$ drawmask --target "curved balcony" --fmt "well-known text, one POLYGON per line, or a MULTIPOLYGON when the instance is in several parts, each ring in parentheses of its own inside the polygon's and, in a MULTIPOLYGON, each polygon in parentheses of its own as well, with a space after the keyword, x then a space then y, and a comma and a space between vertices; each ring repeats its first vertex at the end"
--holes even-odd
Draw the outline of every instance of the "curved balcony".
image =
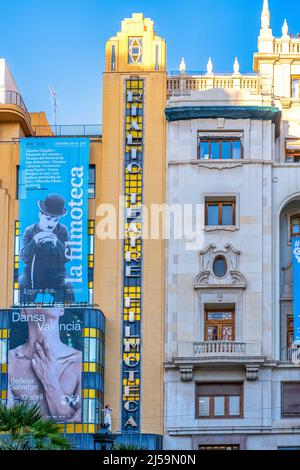
POLYGON ((14 91, 0 91, 0 104, 9 105, 14 105, 22 109, 27 119, 31 122, 30 114, 29 113, 22 97, 18 92, 14 91))

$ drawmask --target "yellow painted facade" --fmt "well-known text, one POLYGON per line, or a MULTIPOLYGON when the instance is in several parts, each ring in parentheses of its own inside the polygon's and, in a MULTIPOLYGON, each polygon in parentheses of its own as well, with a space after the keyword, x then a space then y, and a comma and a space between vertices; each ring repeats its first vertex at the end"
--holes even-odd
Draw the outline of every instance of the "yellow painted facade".
MULTIPOLYGON (((101 201, 107 203, 115 203, 119 218, 119 199, 123 193, 125 80, 136 76, 144 80, 144 183, 144 205, 149 208, 152 203, 161 204, 165 201, 165 121, 164 112, 166 96, 166 48, 165 41, 155 35, 152 21, 141 14, 133 14, 132 18, 122 21, 122 30, 108 41, 106 47, 106 68, 103 79, 103 156, 101 168, 101 201), (142 63, 128 64, 128 44, 131 37, 142 38, 142 63)), ((163 354, 164 282, 164 245, 162 240, 144 240, 143 245, 142 320, 141 433, 163 434, 163 354)), ((101 242, 99 257, 101 261, 99 268, 99 299, 107 320, 106 337, 106 364, 105 395, 113 407, 113 430, 121 429, 120 414, 120 389, 121 373, 119 352, 122 333, 121 313, 122 309, 123 251, 121 240, 101 242)))

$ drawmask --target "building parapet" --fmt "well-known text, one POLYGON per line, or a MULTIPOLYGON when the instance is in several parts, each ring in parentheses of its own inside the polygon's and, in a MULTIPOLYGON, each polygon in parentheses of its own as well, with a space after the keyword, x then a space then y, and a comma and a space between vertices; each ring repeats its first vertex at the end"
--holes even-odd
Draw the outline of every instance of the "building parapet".
POLYGON ((215 88, 247 90, 254 94, 259 94, 259 78, 257 74, 247 74, 243 75, 238 73, 236 74, 228 74, 224 73, 220 74, 200 74, 196 72, 189 72, 182 75, 169 75, 167 79, 167 94, 168 98, 171 96, 182 94, 192 91, 202 91, 215 88))

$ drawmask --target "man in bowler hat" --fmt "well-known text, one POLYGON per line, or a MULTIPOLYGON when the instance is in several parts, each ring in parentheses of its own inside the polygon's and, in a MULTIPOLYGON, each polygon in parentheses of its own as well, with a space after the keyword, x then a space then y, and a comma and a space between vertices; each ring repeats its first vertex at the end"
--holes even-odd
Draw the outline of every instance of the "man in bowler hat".
POLYGON ((69 233, 67 227, 59 222, 61 217, 66 216, 65 200, 58 194, 49 194, 44 201, 38 201, 39 213, 39 222, 29 226, 25 230, 23 236, 23 241, 20 258, 26 265, 24 272, 19 277, 20 299, 21 303, 34 302, 36 297, 37 293, 48 293, 52 295, 55 302, 74 302, 74 295, 71 283, 66 283, 67 271, 66 273, 65 264, 68 260, 65 255, 66 246, 64 245, 69 238, 69 233))

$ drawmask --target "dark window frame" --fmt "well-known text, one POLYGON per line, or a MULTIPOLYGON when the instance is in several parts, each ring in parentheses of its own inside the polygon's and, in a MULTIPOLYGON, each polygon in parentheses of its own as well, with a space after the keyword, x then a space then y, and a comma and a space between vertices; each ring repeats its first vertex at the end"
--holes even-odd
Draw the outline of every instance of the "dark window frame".
POLYGON ((206 159, 201 158, 201 142, 205 142, 209 144, 209 153, 208 151, 209 156, 208 160, 226 160, 224 161, 233 160, 240 160, 244 158, 244 149, 241 137, 231 137, 227 136, 213 137, 208 137, 202 136, 198 134, 197 151, 197 159, 206 161, 206 159), (241 147, 240 158, 233 158, 233 145, 230 146, 230 158, 223 158, 223 151, 222 143, 231 143, 235 142, 239 142, 241 147), (212 158, 211 147, 211 143, 219 143, 219 158, 212 158))
POLYGON ((200 382, 202 383, 197 382, 195 385, 195 415, 196 419, 242 419, 243 417, 244 402, 243 399, 243 382, 218 382, 210 383, 200 382), (215 393, 215 394, 206 395, 199 392, 199 387, 203 386, 220 386, 225 387, 227 386, 232 387, 239 386, 240 390, 240 395, 234 394, 225 393, 219 394, 215 393), (240 415, 229 415, 229 398, 234 396, 240 396, 240 415), (221 416, 214 414, 214 398, 220 396, 225 397, 225 414, 221 416), (200 416, 199 399, 201 396, 205 397, 209 397, 209 416, 200 416))
POLYGON ((232 219, 232 223, 228 226, 235 226, 236 224, 236 200, 237 199, 234 198, 230 199, 221 199, 209 200, 205 199, 205 226, 207 227, 216 226, 208 224, 209 219, 208 218, 208 207, 218 205, 218 222, 217 226, 226 227, 227 225, 222 224, 222 206, 231 205, 232 205, 233 215, 232 219))

